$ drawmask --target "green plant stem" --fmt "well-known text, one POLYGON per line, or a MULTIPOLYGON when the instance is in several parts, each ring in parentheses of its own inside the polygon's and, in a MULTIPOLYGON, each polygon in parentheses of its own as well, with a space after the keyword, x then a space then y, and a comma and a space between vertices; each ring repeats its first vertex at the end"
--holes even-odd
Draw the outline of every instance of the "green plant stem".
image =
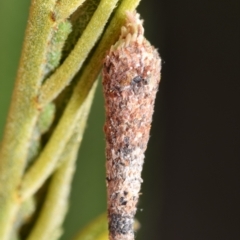
POLYGON ((126 11, 133 11, 137 6, 140 0, 124 0, 117 10, 109 26, 87 66, 84 68, 83 73, 76 86, 69 102, 59 123, 45 148, 42 152, 37 160, 25 175, 22 184, 22 190, 21 195, 24 200, 34 194, 45 180, 49 177, 56 167, 59 157, 62 153, 62 150, 66 144, 72 133, 77 119, 79 115, 81 106, 88 94, 101 68, 102 60, 110 46, 115 42, 119 35, 121 27, 125 21, 126 15, 126 11))
POLYGON ((75 89, 74 93, 71 100, 74 101, 82 102, 85 97, 90 89, 94 81, 97 77, 101 68, 102 64, 102 60, 105 56, 107 51, 115 43, 119 36, 121 28, 126 20, 126 12, 128 11, 133 12, 141 0, 123 0, 120 5, 117 9, 110 23, 98 45, 92 57, 89 61, 88 65, 84 68, 83 72, 79 79, 78 84, 75 89))
POLYGON ((52 101, 69 83, 77 72, 78 72, 89 53, 102 33, 105 25, 112 12, 115 7, 118 0, 102 0, 99 5, 97 9, 94 13, 89 23, 75 46, 73 51, 69 55, 63 63, 55 72, 49 79, 47 79, 41 89, 39 99, 41 105, 44 106, 48 103, 52 101))
POLYGON ((68 203, 68 199, 71 186, 72 179, 75 168, 75 161, 77 157, 77 153, 82 139, 87 120, 90 110, 95 91, 95 87, 93 87, 88 96, 82 107, 80 118, 76 127, 75 131, 64 149, 64 153, 60 160, 62 163, 53 175, 45 202, 38 219, 34 227, 27 240, 45 240, 54 239, 53 235, 60 228, 66 213, 68 203))
POLYGON ((85 0, 62 0, 58 1, 55 7, 55 8, 54 12, 56 16, 56 20, 58 21, 60 20, 64 20, 68 18, 75 10, 85 2, 85 0))
MULTIPOLYGON (((74 170, 73 161, 76 157, 78 148, 78 145, 76 141, 73 146, 69 147, 68 144, 65 149, 68 151, 70 151, 66 157, 65 161, 59 169, 53 174, 52 181, 50 185, 49 192, 45 201, 39 217, 30 235, 26 240, 33 240, 37 239, 40 240, 47 239, 53 239, 50 237, 56 229, 60 227, 66 212, 67 208, 67 199, 69 192, 70 183, 74 170)), ((72 143, 76 139, 74 135, 69 142, 72 143)))
POLYGON ((47 43, 53 23, 52 19, 50 17, 50 13, 55 3, 55 0, 36 0, 32 2, 25 40, 15 87, 6 126, 0 151, 0 203, 0 239, 5 240, 9 239, 15 214, 17 210, 18 200, 17 188, 19 184, 25 165, 29 145, 32 133, 34 127, 39 113, 38 106, 36 99, 43 75, 43 67, 47 49, 47 43))
MULTIPOLYGON (((75 129, 75 128, 82 111, 82 105, 83 101, 79 103, 78 101, 72 101, 72 103, 70 99, 70 103, 67 106, 61 119, 58 125, 50 138, 48 143, 43 150, 38 158, 33 165, 25 175, 22 182, 21 189, 21 194, 22 200, 25 200, 37 191, 44 182, 52 173, 56 168, 58 162, 62 154, 67 143, 75 129)), ((96 83, 93 87, 93 89, 96 88, 96 83)))
POLYGON ((90 29, 82 34, 80 41, 60 68, 47 80, 41 89, 41 84, 44 78, 48 46, 52 29, 56 24, 53 13, 56 0, 33 0, 32 2, 29 20, 15 88, 5 131, 0 151, 0 240, 10 240, 11 232, 14 230, 13 225, 21 201, 25 200, 37 191, 41 185, 53 172, 56 168, 60 158, 67 143, 71 137, 74 131, 81 113, 82 105, 94 83, 100 70, 106 52, 119 36, 121 26, 125 21, 125 15, 126 11, 133 11, 141 0, 122 0, 109 25, 97 47, 89 60, 88 64, 83 70, 65 111, 49 141, 37 160, 25 175, 21 185, 21 181, 26 162, 27 156, 33 131, 42 106, 48 103, 57 96, 76 74, 79 70, 83 62, 102 33, 103 27, 110 15, 118 0, 102 0, 91 21, 95 22, 90 29), (88 45, 92 47, 83 53, 79 49, 86 49, 88 45), (88 35, 83 42, 84 34, 88 35))

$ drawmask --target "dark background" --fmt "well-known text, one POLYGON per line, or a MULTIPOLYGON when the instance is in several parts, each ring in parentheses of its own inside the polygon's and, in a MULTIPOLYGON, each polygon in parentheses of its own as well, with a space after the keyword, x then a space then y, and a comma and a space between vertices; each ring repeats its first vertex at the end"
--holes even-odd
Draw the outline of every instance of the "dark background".
POLYGON ((209 0, 199 1, 156 0, 154 1, 143 1, 139 9, 146 20, 146 34, 154 45, 158 47, 163 60, 162 73, 162 79, 158 96, 149 149, 147 155, 144 174, 143 196, 140 203, 143 207, 143 212, 137 215, 142 218, 143 229, 139 233, 143 235, 138 239, 155 240, 227 240, 240 239, 240 214, 239 207, 240 137, 239 117, 240 89, 240 53, 239 49, 240 41, 240 1, 209 0))
MULTIPOLYGON (((162 58, 162 78, 156 104, 153 125, 143 173, 144 182, 137 217, 142 225, 136 239, 144 240, 240 240, 239 182, 240 162, 240 113, 239 109, 240 81, 240 53, 239 49, 240 37, 240 0, 205 0, 199 1, 181 0, 142 0, 138 9, 145 21, 146 35, 153 45, 158 48, 162 58)), ((61 240, 66 240, 93 218, 105 210, 104 153, 104 139, 102 128, 104 121, 104 111, 101 86, 99 86, 86 133, 80 152, 77 171, 74 180, 69 213, 65 222, 66 233, 61 240)), ((6 115, 17 67, 29 5, 29 1, 12 1, 0 0, 0 103, 1 111, 0 115, 1 135, 6 115)))

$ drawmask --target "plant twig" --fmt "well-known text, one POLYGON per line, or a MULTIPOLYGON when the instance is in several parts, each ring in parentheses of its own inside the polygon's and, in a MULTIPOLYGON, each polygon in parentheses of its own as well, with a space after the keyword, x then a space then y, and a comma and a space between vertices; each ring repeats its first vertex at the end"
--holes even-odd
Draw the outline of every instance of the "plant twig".
MULTIPOLYGON (((95 44, 102 34, 105 25, 118 0, 101 0, 97 9, 94 13, 91 20, 83 32, 79 41, 68 57, 55 73, 41 85, 46 75, 46 67, 48 63, 49 44, 54 32, 61 22, 66 21, 63 9, 68 9, 68 15, 84 1, 71 1, 74 5, 68 7, 66 4, 69 0, 63 0, 56 4, 57 0, 32 0, 30 15, 16 84, 6 128, 0 151, 0 240, 9 240, 12 232, 15 231, 13 224, 16 219, 17 212, 20 204, 29 197, 33 195, 57 167, 60 158, 75 129, 82 110, 82 105, 92 87, 95 87, 94 82, 101 68, 102 62, 106 52, 117 39, 121 28, 125 20, 125 11, 134 11, 140 0, 122 0, 114 14, 111 21, 98 44, 95 44), (31 143, 31 138, 42 107, 49 103, 67 86, 74 76, 76 76, 76 86, 64 112, 53 133, 42 151, 30 169, 22 177, 26 164, 27 158, 31 143), (95 45, 97 45, 87 62, 88 64, 79 72, 81 66, 95 45)), ((48 72, 55 70, 55 66, 48 72)))
POLYGON ((72 96, 69 102, 59 123, 44 150, 34 164, 25 175, 22 184, 22 190, 21 195, 24 200, 33 194, 34 194, 44 181, 48 178, 55 168, 62 151, 72 132, 79 114, 81 105, 89 92, 100 70, 102 62, 106 52, 120 33, 120 29, 125 20, 125 14, 127 10, 132 11, 134 10, 139 2, 139 0, 124 0, 117 10, 109 26, 87 66, 84 68, 83 73, 78 82, 75 88, 72 96), (52 155, 53 151, 55 155, 52 155))
MULTIPOLYGON (((71 99, 59 123, 48 142, 48 143, 43 150, 38 158, 30 169, 26 173, 22 181, 21 190, 21 197, 22 201, 26 200, 30 196, 35 193, 44 182, 52 173, 55 169, 60 158, 67 143, 74 131, 79 118, 81 114, 82 110, 82 102, 80 103, 76 101, 71 101, 71 99)), ((96 88, 96 82, 95 84, 92 89, 96 88)))
POLYGON ((115 43, 119 36, 121 28, 125 22, 126 16, 126 11, 133 12, 138 5, 141 0, 123 0, 120 5, 117 9, 112 19, 109 24, 109 25, 99 43, 92 57, 89 61, 88 65, 85 67, 83 72, 79 79, 78 84, 75 89, 74 95, 71 97, 74 99, 82 99, 87 93, 91 87, 99 72, 101 68, 103 60, 102 60, 105 56, 107 51, 111 45, 115 43))
POLYGON ((89 23, 75 46, 73 51, 69 55, 63 63, 49 79, 47 79, 41 89, 39 99, 41 105, 43 106, 52 101, 69 83, 77 72, 81 67, 84 61, 102 33, 105 25, 110 15, 115 7, 118 0, 102 0, 99 5, 97 9, 93 15, 89 23))
POLYGON ((54 239, 53 235, 54 235, 56 230, 60 228, 63 220, 66 213, 68 200, 71 184, 71 182, 75 168, 75 161, 77 157, 77 153, 81 142, 86 124, 87 118, 90 111, 91 106, 95 91, 95 87, 93 87, 88 96, 86 100, 83 104, 79 120, 77 125, 75 131, 71 137, 64 150, 64 154, 60 159, 61 164, 54 174, 52 178, 46 199, 40 215, 34 227, 27 240, 45 240, 54 239))
POLYGON ((58 1, 55 7, 54 12, 55 16, 57 21, 60 21, 66 19, 80 6, 86 1, 84 0, 61 0, 59 1, 58 1))
POLYGON ((15 87, 2 143, 1 142, 0 157, 0 213, 0 239, 3 240, 7 239, 11 232, 13 222, 18 203, 17 187, 24 169, 32 132, 39 112, 36 99, 43 75, 44 61, 47 50, 47 43, 53 23, 50 14, 55 4, 55 0, 33 0, 31 6, 29 19, 24 44, 15 87))

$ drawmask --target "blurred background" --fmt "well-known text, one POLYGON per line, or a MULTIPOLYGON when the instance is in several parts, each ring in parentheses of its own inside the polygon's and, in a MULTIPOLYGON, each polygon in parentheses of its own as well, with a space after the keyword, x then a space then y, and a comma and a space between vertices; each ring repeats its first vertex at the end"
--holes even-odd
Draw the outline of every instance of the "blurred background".
MULTIPOLYGON (((158 48, 162 58, 162 78, 156 104, 149 146, 147 151, 143 174, 144 179, 137 217, 141 224, 141 228, 137 235, 136 240, 234 240, 240 239, 240 211, 239 204, 240 200, 239 187, 240 179, 239 175, 240 169, 240 112, 239 108, 240 98, 240 0, 205 0, 199 1, 179 0, 142 0, 138 9, 143 19, 147 37, 154 46, 158 48)), ((105 211, 106 205, 104 144, 103 126, 104 122, 104 111, 101 85, 97 92, 83 143, 80 150, 77 169, 74 179, 70 202, 70 207, 65 224, 65 233, 61 240, 67 240, 92 219, 105 211)), ((2 134, 18 64, 27 19, 30 0, 20 1, 0 0, 0 137, 2 134)))

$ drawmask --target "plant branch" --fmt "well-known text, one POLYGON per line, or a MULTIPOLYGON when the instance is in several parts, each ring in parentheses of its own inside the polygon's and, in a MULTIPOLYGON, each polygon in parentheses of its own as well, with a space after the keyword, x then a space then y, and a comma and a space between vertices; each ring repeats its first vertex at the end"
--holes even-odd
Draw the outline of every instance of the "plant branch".
POLYGON ((102 60, 105 57, 106 53, 119 37, 121 28, 126 20, 126 12, 128 11, 133 12, 141 0, 123 0, 120 5, 117 9, 109 25, 99 43, 92 57, 89 61, 88 65, 85 67, 83 72, 79 79, 78 84, 75 89, 72 99, 76 99, 73 101, 82 101, 83 98, 91 88, 93 82, 97 77, 101 68, 102 64, 102 60))
POLYGON ((61 232, 59 228, 60 228, 67 210, 67 205, 71 184, 72 179, 75 168, 75 161, 77 157, 77 153, 82 140, 83 135, 90 110, 95 91, 95 87, 93 87, 86 100, 83 104, 79 120, 77 125, 75 131, 71 137, 64 150, 63 156, 60 159, 61 164, 54 174, 52 178, 46 199, 40 215, 34 227, 27 240, 42 240, 55 239, 53 235, 54 235, 57 229, 57 233, 61 232))
POLYGON ((51 28, 53 24, 50 14, 55 4, 55 0, 36 0, 32 2, 27 29, 16 82, 6 126, 0 151, 0 209, 0 239, 3 240, 8 239, 12 229, 12 224, 17 209, 18 201, 17 188, 25 166, 28 149, 33 129, 35 125, 39 112, 36 99, 43 76, 44 62, 47 50, 47 44, 50 34, 51 28))
POLYGON ((55 7, 54 13, 56 16, 56 20, 58 21, 67 19, 75 10, 83 4, 86 0, 61 0, 59 1, 58 1, 55 7))
POLYGON ((118 0, 102 0, 99 5, 97 9, 93 15, 89 23, 75 46, 73 51, 69 55, 60 67, 53 73, 49 79, 47 79, 41 89, 39 99, 41 105, 43 106, 52 101, 69 83, 77 72, 78 72, 89 53, 102 33, 105 25, 110 15, 115 7, 118 0))
POLYGON ((59 158, 66 143, 70 137, 75 125, 80 112, 81 112, 80 108, 92 86, 100 70, 102 62, 106 52, 114 42, 114 41, 119 35, 121 26, 122 26, 125 20, 125 15, 127 10, 132 11, 134 10, 139 2, 139 0, 124 0, 117 10, 111 22, 94 54, 87 66, 84 69, 83 73, 76 86, 69 102, 60 121, 44 150, 42 152, 34 164, 25 175, 22 184, 21 196, 23 200, 34 194, 44 181, 48 178, 55 168, 59 158), (54 153, 54 156, 51 154, 54 153))
MULTIPOLYGON (((37 191, 44 182, 52 173, 56 168, 58 162, 63 152, 66 145, 69 140, 75 129, 82 111, 82 101, 79 105, 79 102, 70 100, 69 104, 68 104, 60 121, 53 133, 47 144, 36 161, 35 162, 26 173, 22 181, 21 188, 21 195, 22 201, 24 201, 37 191)), ((88 94, 93 94, 95 87, 96 89, 96 84, 95 84, 92 91, 88 94)))
MULTIPOLYGON (((119 0, 101 0, 90 21, 73 50, 60 67, 41 85, 46 76, 46 71, 49 67, 49 73, 56 68, 60 58, 52 59, 49 53, 54 47, 58 47, 61 55, 62 47, 71 27, 66 19, 65 10, 70 14, 84 1, 71 1, 73 5, 68 6, 69 0, 61 0, 56 5, 57 0, 32 0, 30 14, 16 83, 6 127, 0 151, 0 240, 9 240, 12 232, 16 230, 13 226, 20 204, 34 194, 56 169, 59 163, 61 156, 76 129, 78 122, 83 110, 85 99, 91 96, 96 86, 94 83, 101 68, 106 52, 118 38, 121 27, 125 21, 126 11, 133 11, 141 0, 122 0, 113 15, 111 20, 104 33, 104 27, 118 1, 119 0), (44 148, 28 171, 23 176, 34 130, 41 110, 49 103, 69 84, 74 76, 76 85, 71 97, 53 133, 44 148), (60 31, 61 23, 66 24, 62 27, 67 31, 61 43, 57 42, 59 35, 54 35, 56 31, 60 31), (83 69, 78 72, 94 46, 96 45, 83 69), (56 43, 60 46, 51 46, 54 42, 53 35, 57 39, 56 43), (58 59, 54 64, 48 61, 58 59), (101 36, 101 41, 97 42, 101 36)), ((48 196, 52 203, 59 201, 53 193, 67 191, 65 187, 57 189, 54 178, 59 175, 55 172, 51 189, 48 196)), ((43 210, 42 216, 39 220, 40 227, 43 223, 40 221, 46 221, 48 212, 43 210)), ((68 170, 59 167, 58 171, 68 170)), ((60 223, 53 222, 50 227, 60 223)), ((54 215, 48 215, 50 219, 54 215)))

